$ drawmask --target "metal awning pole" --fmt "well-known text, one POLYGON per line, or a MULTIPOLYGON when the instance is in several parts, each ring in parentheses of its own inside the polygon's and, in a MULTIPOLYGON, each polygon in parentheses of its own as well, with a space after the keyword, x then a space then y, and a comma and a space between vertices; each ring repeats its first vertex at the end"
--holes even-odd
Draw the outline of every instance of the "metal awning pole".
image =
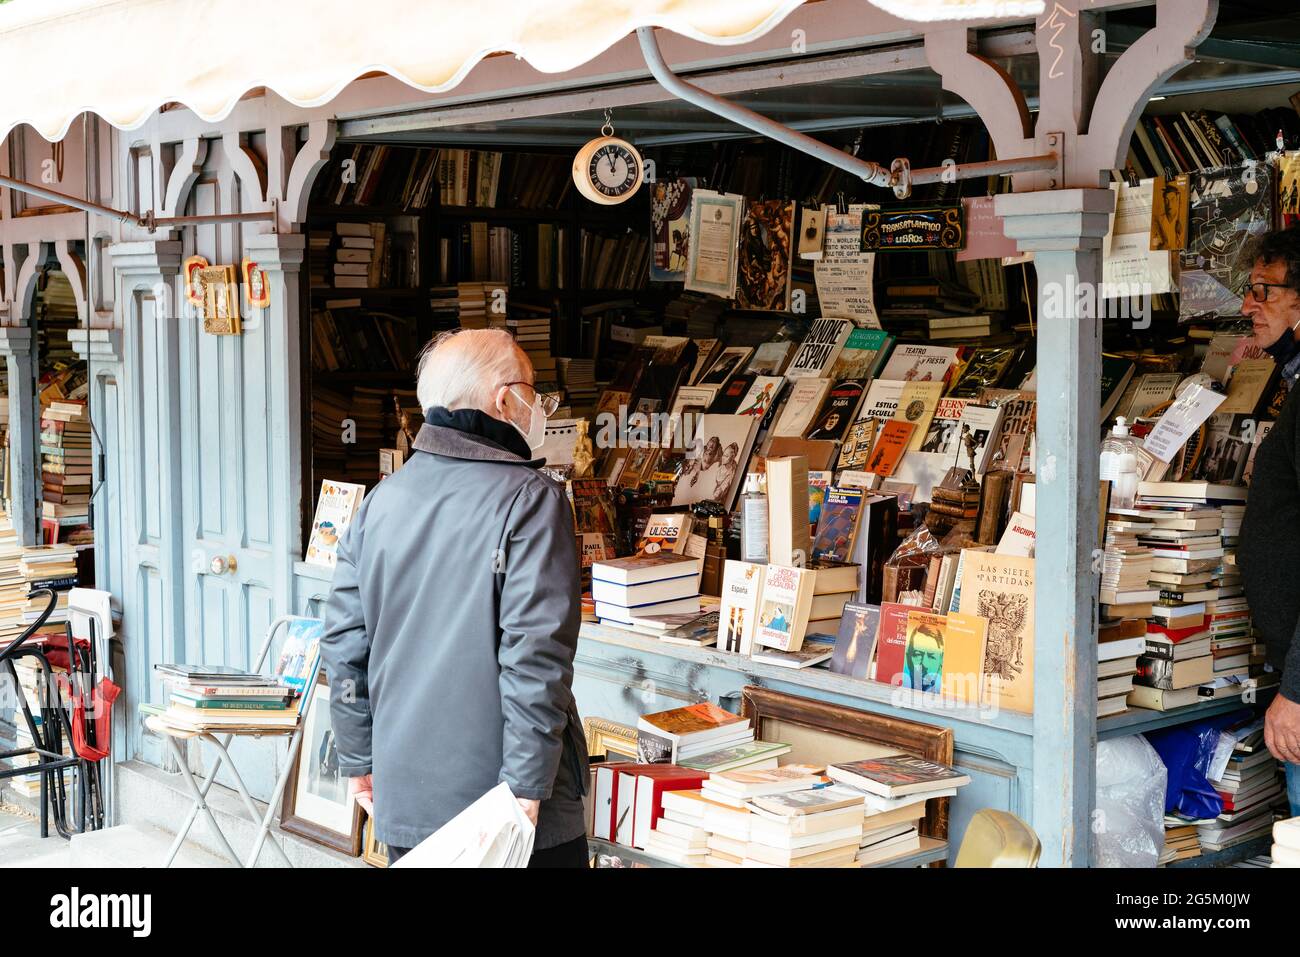
POLYGON ((907 159, 895 159, 889 168, 851 155, 688 82, 674 73, 663 58, 652 27, 639 27, 636 32, 643 56, 654 79, 671 94, 698 107, 859 177, 869 184, 893 189, 899 199, 910 195, 912 185, 1054 169, 1059 165, 1059 155, 1054 152, 1034 156, 911 170, 907 159))
POLYGON ((835 147, 815 139, 685 81, 674 73, 663 58, 652 28, 640 27, 636 32, 645 61, 656 81, 676 97, 852 174, 871 184, 883 187, 894 187, 900 182, 896 173, 873 162, 857 158, 835 147))
POLYGON ((0 174, 0 187, 5 187, 119 222, 144 228, 152 232, 160 227, 167 228, 176 226, 246 222, 274 222, 276 215, 275 209, 236 213, 154 218, 152 210, 143 216, 94 203, 83 199, 0 174))

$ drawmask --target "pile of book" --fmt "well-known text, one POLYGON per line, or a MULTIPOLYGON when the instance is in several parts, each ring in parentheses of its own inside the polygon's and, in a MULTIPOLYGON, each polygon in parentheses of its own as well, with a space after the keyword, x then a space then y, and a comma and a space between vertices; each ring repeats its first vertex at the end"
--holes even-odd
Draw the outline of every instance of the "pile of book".
POLYGON ((595 373, 595 359, 559 357, 556 360, 558 380, 563 389, 572 414, 576 416, 590 416, 594 414, 595 406, 599 396, 595 373))
POLYGON ((84 401, 54 400, 42 409, 40 438, 42 494, 41 513, 47 541, 56 542, 64 539, 63 528, 87 524, 92 470, 91 426, 84 401))
MULTIPOLYGON (((78 582, 76 547, 66 545, 24 546, 19 563, 19 572, 23 576, 24 586, 28 592, 40 588, 50 588, 56 592, 56 605, 44 627, 60 625, 68 620, 68 593, 78 582)), ((41 594, 25 600, 22 612, 23 628, 35 622, 48 604, 48 596, 41 594)))
POLYGON ((194 731, 211 729, 242 730, 256 728, 291 729, 297 726, 298 710, 288 689, 274 678, 252 674, 221 666, 208 667, 179 664, 159 664, 154 667, 169 688, 168 706, 158 717, 170 727, 194 731))
POLYGON ((1270 866, 1278 868, 1300 868, 1300 818, 1290 818, 1278 821, 1273 826, 1273 844, 1271 854, 1272 861, 1270 866))
POLYGON ((866 817, 859 849, 855 858, 860 865, 879 864, 921 848, 917 821, 924 816, 926 800, 954 796, 960 787, 970 783, 969 776, 949 766, 910 755, 893 755, 846 763, 829 765, 825 770, 829 778, 842 788, 863 794, 866 817))
POLYGON ((592 592, 596 616, 603 622, 626 627, 638 619, 667 615, 698 614, 700 609, 699 584, 703 563, 701 558, 661 551, 653 553, 592 563, 592 592))
POLYGON ((155 664, 154 669, 170 692, 166 709, 152 706, 147 711, 165 724, 182 730, 269 731, 290 730, 297 726, 307 684, 316 674, 319 663, 319 645, 324 623, 316 618, 290 620, 280 645, 274 673, 269 676, 251 673, 229 666, 208 666, 184 664, 155 664))
POLYGON ((506 321, 506 327, 515 338, 521 349, 527 354, 535 373, 535 381, 539 384, 556 379, 557 361, 551 352, 552 310, 548 307, 539 307, 515 302, 510 305, 511 316, 506 321))
POLYGON ((820 767, 790 765, 764 771, 731 771, 709 776, 699 793, 706 800, 748 811, 748 835, 743 844, 725 836, 711 846, 709 866, 772 867, 855 867, 863 830, 863 797, 843 789, 828 788, 820 767))
POLYGON ((1214 819, 1202 821, 1187 817, 1177 812, 1165 814, 1164 823, 1164 844, 1158 857, 1158 865, 1164 865, 1176 861, 1200 857, 1202 853, 1199 837, 1199 825, 1212 823, 1214 819))
POLYGON ((384 439, 386 416, 391 404, 391 391, 358 386, 347 391, 333 389, 317 384, 312 388, 312 450, 314 471, 320 476, 372 486, 378 481, 378 449, 388 446, 384 439))
POLYGON ((1138 542, 1151 552, 1150 591, 1154 593, 1147 629, 1147 648, 1139 663, 1135 687, 1128 699, 1129 705, 1163 711, 1237 691, 1245 681, 1272 683, 1264 673, 1239 575, 1224 542, 1225 521, 1232 527, 1231 547, 1234 551, 1246 488, 1198 482, 1143 482, 1139 487, 1137 511, 1152 524, 1138 533, 1138 542))
POLYGON ((708 702, 701 703, 642 716, 638 719, 637 732, 638 755, 644 763, 679 763, 724 749, 737 747, 754 741, 754 734, 749 721, 708 702))
POLYGON ((380 286, 387 229, 385 222, 353 222, 339 221, 335 226, 336 237, 329 285, 334 288, 376 288, 380 286))
POLYGON ((498 290, 504 292, 506 288, 497 283, 471 282, 460 282, 456 286, 457 309, 458 321, 461 328, 477 328, 504 327, 506 302, 492 298, 498 290))
POLYGON ((1139 657, 1146 653, 1147 622, 1139 618, 1126 618, 1100 623, 1098 633, 1098 657, 1097 676, 1098 718, 1123 712, 1128 706, 1128 696, 1133 690, 1139 657))
POLYGON ((1218 851, 1253 840, 1269 833, 1272 827, 1274 807, 1285 804, 1285 792, 1278 764, 1266 747, 1264 741, 1263 718, 1242 722, 1221 732, 1220 744, 1225 737, 1232 738, 1232 749, 1219 775, 1210 779, 1210 783, 1222 800, 1222 810, 1217 819, 1200 825, 1198 829, 1200 843, 1205 852, 1218 851))

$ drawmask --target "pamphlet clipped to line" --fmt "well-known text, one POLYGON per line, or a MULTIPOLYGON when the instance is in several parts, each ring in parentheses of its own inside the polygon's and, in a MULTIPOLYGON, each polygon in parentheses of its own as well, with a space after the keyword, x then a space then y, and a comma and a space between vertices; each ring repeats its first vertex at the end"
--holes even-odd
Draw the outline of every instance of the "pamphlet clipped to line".
POLYGON ((507 784, 503 782, 492 789, 433 834, 415 847, 392 866, 396 868, 526 868, 531 857, 535 836, 535 828, 524 813, 507 784))

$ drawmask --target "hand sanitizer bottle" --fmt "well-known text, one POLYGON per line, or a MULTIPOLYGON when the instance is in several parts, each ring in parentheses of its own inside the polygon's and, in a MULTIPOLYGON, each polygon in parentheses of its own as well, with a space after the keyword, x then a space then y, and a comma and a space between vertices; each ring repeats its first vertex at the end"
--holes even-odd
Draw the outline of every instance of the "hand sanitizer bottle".
POLYGON ((1136 449, 1137 441, 1130 433, 1128 421, 1121 415, 1116 420, 1111 431, 1102 442, 1099 466, 1099 478, 1112 482, 1111 507, 1127 509, 1132 508, 1135 503, 1138 482, 1136 449))
POLYGON ((742 561, 764 564, 768 563, 768 508, 767 497, 761 487, 761 476, 757 473, 747 473, 741 505, 741 557, 742 561))

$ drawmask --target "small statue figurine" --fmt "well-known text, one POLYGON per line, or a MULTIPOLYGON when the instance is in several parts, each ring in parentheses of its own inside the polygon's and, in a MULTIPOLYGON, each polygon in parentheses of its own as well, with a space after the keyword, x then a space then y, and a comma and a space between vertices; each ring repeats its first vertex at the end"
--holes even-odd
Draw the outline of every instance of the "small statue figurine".
POLYGON ((575 440, 573 468, 573 478, 590 478, 594 456, 592 443, 588 433, 589 424, 586 418, 577 420, 577 435, 575 440))
POLYGON ((410 413, 402 407, 400 398, 394 394, 392 398, 398 422, 397 447, 405 454, 409 454, 415 440, 415 432, 412 427, 410 413))
POLYGON ((976 438, 968 424, 962 424, 961 442, 965 449, 969 460, 969 467, 966 478, 962 483, 963 487, 979 487, 975 478, 976 470, 975 458, 978 447, 976 438))

